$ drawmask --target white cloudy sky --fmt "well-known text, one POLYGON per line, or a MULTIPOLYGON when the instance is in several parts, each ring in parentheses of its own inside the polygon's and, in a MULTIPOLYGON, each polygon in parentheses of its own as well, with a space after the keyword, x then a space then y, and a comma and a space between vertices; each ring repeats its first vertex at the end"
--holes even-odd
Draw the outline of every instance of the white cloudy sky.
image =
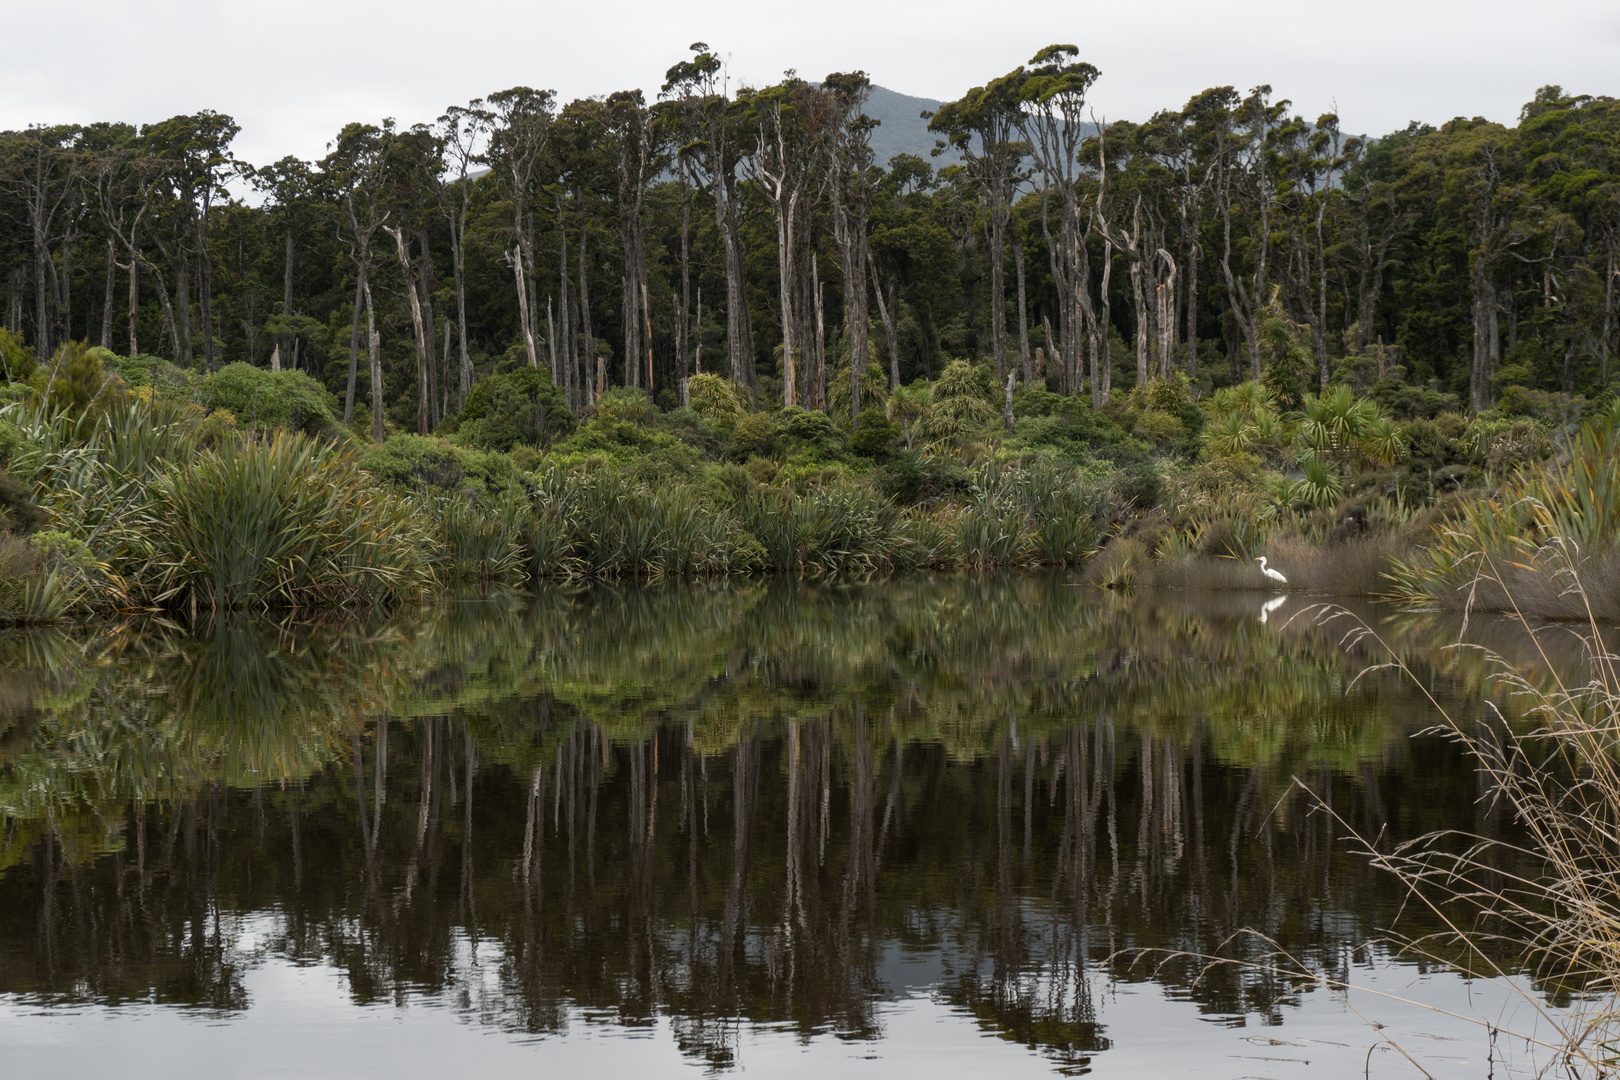
POLYGON ((1620 96, 1620 7, 1611 0, 1359 0, 1332 4, 1251 0, 1021 0, 802 0, 789 4, 734 0, 264 0, 54 0, 45 4, 4 4, 6 55, 0 66, 0 129, 67 120, 119 119, 140 123, 210 107, 230 114, 242 125, 237 154, 259 163, 290 153, 313 158, 344 121, 394 116, 406 123, 433 119, 445 106, 516 84, 556 89, 564 99, 638 86, 654 96, 665 70, 699 39, 730 55, 734 77, 757 85, 792 67, 812 79, 834 70, 866 69, 877 83, 902 92, 943 99, 1012 68, 1049 41, 1073 42, 1103 73, 1092 100, 1107 117, 1140 117, 1211 85, 1270 83, 1310 118, 1336 104, 1348 130, 1382 133, 1416 119, 1435 123, 1463 113, 1510 122, 1537 87, 1553 81, 1572 91, 1620 96))

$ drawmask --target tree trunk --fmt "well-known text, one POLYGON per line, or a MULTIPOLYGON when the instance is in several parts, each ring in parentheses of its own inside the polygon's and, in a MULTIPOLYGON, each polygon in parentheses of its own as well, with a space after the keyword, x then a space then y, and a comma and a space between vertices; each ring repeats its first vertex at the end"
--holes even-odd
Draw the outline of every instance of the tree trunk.
MULTIPOLYGON (((867 264, 871 270, 873 291, 877 299, 880 318, 884 329, 887 349, 889 356, 890 382, 891 389, 898 388, 900 383, 897 326, 891 308, 892 304, 885 302, 884 291, 870 247, 863 237, 863 247, 865 247, 867 264)), ((891 281, 891 300, 894 296, 893 285, 891 281)))
POLYGON ((1006 240, 1006 213, 1000 199, 994 199, 990 214, 991 295, 990 300, 992 345, 996 376, 998 384, 1004 381, 1006 374, 1007 335, 1006 330, 1004 263, 1006 240))
POLYGON ((138 251, 132 249, 128 269, 129 282, 128 297, 128 319, 129 355, 133 357, 139 355, 138 338, 139 286, 139 269, 140 259, 138 251))
MULTIPOLYGON (((596 354, 593 328, 591 319, 588 276, 588 232, 582 219, 578 250, 580 331, 583 344, 583 362, 586 379, 585 394, 588 404, 594 405, 596 399, 594 383, 589 377, 594 365, 592 361, 596 354)), ((579 199, 583 205, 583 194, 579 199)))
POLYGON ((676 359, 681 398, 684 406, 687 399, 687 379, 689 374, 691 297, 690 270, 690 239, 691 193, 686 158, 681 156, 678 171, 682 211, 680 238, 680 303, 676 320, 676 359))
MULTIPOLYGON (((435 324, 430 285, 432 272, 429 242, 426 233, 419 230, 416 235, 419 252, 416 275, 413 286, 420 299, 423 329, 424 354, 427 359, 429 416, 430 429, 437 428, 442 419, 439 403, 438 368, 432 364, 432 348, 435 338, 435 324)), ((407 273, 407 282, 412 280, 407 273)))
POLYGON ((413 335, 417 364, 417 435, 426 436, 431 428, 430 346, 425 334, 422 308, 402 228, 386 228, 396 241, 397 254, 406 291, 409 295, 413 327, 413 335))
POLYGON ((513 248, 507 252, 506 257, 514 272, 515 289, 518 298, 521 329, 528 362, 531 367, 538 367, 538 354, 534 336, 532 315, 529 305, 529 294, 526 281, 524 262, 520 248, 513 248))
POLYGON ((557 346, 557 338, 553 316, 553 298, 548 295, 547 309, 548 331, 547 338, 553 384, 559 387, 561 386, 561 372, 559 354, 557 346))
POLYGON ((190 306, 190 287, 189 264, 183 244, 177 244, 178 258, 178 267, 175 303, 179 320, 179 338, 178 347, 182 366, 189 367, 193 359, 190 306))
POLYGON ((1103 271, 1100 286, 1097 335, 1100 340, 1100 356, 1094 357, 1094 365, 1100 364, 1101 370, 1100 402, 1106 405, 1111 395, 1112 357, 1109 332, 1111 328, 1111 309, 1110 286, 1113 261, 1113 247, 1111 242, 1105 242, 1103 271))
POLYGON ((368 284, 365 290, 365 300, 368 336, 371 384, 372 422, 372 437, 374 441, 380 443, 384 441, 383 385, 380 357, 380 335, 376 329, 372 294, 368 284))
POLYGON ((1018 298, 1018 317, 1019 349, 1023 381, 1028 384, 1032 379, 1032 359, 1029 344, 1024 252, 1022 242, 1016 239, 1013 248, 1018 298))
POLYGON ((113 312, 116 294, 116 285, 115 276, 117 267, 116 256, 116 241, 109 237, 105 289, 100 338, 100 347, 111 350, 113 324, 113 312))
POLYGON ((573 305, 570 290, 570 272, 568 264, 568 243, 566 232, 559 227, 559 259, 558 268, 560 288, 558 308, 560 323, 558 337, 559 359, 562 369, 562 388, 570 408, 576 410, 580 407, 577 394, 577 368, 572 318, 573 305))
POLYGON ((817 265, 817 254, 812 250, 811 261, 812 286, 815 312, 815 325, 814 394, 813 407, 820 410, 826 410, 826 368, 824 303, 817 265))
POLYGON ((206 369, 211 372, 217 368, 217 358, 215 352, 215 336, 211 300, 211 261, 207 248, 208 202, 205 198, 203 210, 197 222, 198 268, 199 305, 204 343, 204 353, 206 369))
POLYGON ((797 342, 793 298, 794 288, 795 222, 797 191, 789 195, 777 194, 777 221, 779 297, 783 352, 781 366, 784 407, 791 407, 797 404, 797 342))
POLYGON ((1174 260, 1162 246, 1156 253, 1164 262, 1166 270, 1166 279, 1156 287, 1156 296, 1158 303, 1158 331, 1159 375, 1161 379, 1168 379, 1172 372, 1176 341, 1175 317, 1176 311, 1175 286, 1178 270, 1174 260))
POLYGON ((344 417, 345 427, 353 424, 354 416, 357 376, 357 367, 360 343, 360 323, 362 306, 367 290, 365 275, 365 266, 361 265, 358 271, 351 326, 351 339, 345 398, 344 417))

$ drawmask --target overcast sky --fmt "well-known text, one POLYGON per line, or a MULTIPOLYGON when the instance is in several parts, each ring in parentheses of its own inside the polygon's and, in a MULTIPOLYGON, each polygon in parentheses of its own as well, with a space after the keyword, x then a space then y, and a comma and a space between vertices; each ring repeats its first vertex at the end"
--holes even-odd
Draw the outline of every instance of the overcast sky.
POLYGON ((1459 114, 1510 122, 1538 86, 1556 82, 1573 92, 1620 96, 1620 6, 1612 0, 1364 0, 1342 4, 1191 0, 1138 1, 808 0, 793 4, 731 0, 273 0, 87 0, 6 4, 6 57, 0 65, 0 129, 42 122, 116 120, 144 123, 205 108, 231 113, 241 125, 238 156, 261 164, 289 154, 316 158, 343 122, 394 116, 403 124, 434 119, 447 106, 517 84, 555 89, 564 100, 638 86, 655 98, 664 71, 698 39, 729 56, 733 80, 763 85, 791 67, 807 78, 860 67, 879 84, 907 94, 946 99, 1020 64, 1045 43, 1071 42, 1103 72, 1092 101, 1108 118, 1140 118, 1211 85, 1269 83, 1310 119, 1336 104, 1346 130, 1380 134, 1419 120, 1436 124, 1459 114))

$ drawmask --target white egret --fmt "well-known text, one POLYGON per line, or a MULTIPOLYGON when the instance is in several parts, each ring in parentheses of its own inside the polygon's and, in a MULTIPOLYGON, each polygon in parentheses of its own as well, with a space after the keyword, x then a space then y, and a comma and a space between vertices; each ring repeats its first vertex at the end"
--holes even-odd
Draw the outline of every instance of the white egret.
POLYGON ((1288 597, 1285 595, 1279 595, 1266 602, 1262 607, 1258 619, 1263 624, 1267 623, 1269 615, 1282 605, 1287 602, 1288 597))
POLYGON ((1287 578, 1280 572, 1267 566, 1267 556, 1260 556, 1254 560, 1261 564, 1261 570, 1265 576, 1279 583, 1287 583, 1287 578))

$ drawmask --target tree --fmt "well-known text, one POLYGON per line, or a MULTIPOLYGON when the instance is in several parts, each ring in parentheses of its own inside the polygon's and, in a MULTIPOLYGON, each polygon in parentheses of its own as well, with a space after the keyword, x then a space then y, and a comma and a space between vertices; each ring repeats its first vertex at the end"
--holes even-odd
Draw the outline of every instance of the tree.
POLYGON ((339 230, 356 272, 347 382, 344 403, 344 424, 353 423, 358 359, 360 313, 363 305, 366 317, 373 414, 372 435, 377 442, 383 439, 382 379, 376 318, 369 278, 373 255, 372 243, 387 217, 383 191, 388 160, 387 148, 393 134, 393 121, 385 121, 381 127, 356 123, 345 126, 321 163, 323 181, 340 202, 342 216, 339 230))

